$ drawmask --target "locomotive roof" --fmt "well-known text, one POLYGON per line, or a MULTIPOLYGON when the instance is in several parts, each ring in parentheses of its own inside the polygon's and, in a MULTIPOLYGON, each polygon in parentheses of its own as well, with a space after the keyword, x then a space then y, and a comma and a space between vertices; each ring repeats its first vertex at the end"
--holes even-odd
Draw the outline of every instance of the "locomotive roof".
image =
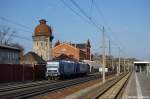
POLYGON ((74 62, 76 61, 66 60, 49 60, 46 62, 74 62))
POLYGON ((68 60, 49 60, 46 62, 62 62, 75 63, 86 64, 88 63, 83 62, 79 61, 81 62, 72 61, 68 60))

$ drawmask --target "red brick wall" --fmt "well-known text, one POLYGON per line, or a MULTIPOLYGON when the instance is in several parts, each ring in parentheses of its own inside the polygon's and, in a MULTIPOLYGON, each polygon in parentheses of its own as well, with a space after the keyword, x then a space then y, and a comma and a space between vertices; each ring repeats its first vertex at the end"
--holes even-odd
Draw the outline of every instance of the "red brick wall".
POLYGON ((74 59, 79 60, 90 60, 90 46, 88 46, 86 45, 85 49, 82 49, 82 51, 77 48, 76 48, 73 46, 69 44, 66 43, 62 43, 54 47, 52 53, 53 51, 53 58, 59 57, 61 54, 64 54, 68 56, 73 56, 74 59), (64 50, 65 48, 65 52, 64 50))
POLYGON ((60 56, 62 54, 64 54, 68 56, 73 56, 74 59, 79 60, 80 58, 79 53, 79 49, 76 48, 68 44, 61 44, 59 45, 55 47, 54 46, 52 53, 53 51, 53 58, 60 56))

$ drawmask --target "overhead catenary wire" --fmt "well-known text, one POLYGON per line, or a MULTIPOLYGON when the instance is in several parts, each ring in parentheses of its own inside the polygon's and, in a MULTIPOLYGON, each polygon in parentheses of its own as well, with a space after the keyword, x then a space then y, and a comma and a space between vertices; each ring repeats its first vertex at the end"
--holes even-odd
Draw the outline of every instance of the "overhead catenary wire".
POLYGON ((90 8, 90 13, 89 14, 90 18, 92 18, 93 6, 93 4, 94 0, 90 0, 91 3, 90 8))
POLYGON ((64 1, 66 0, 60 0, 62 3, 74 13, 87 23, 90 24, 92 24, 87 20, 81 15, 76 11, 69 5, 64 1))
POLYGON ((96 2, 94 1, 96 0, 93 0, 93 4, 99 15, 102 17, 107 28, 110 32, 111 33, 113 33, 113 35, 111 35, 111 36, 107 34, 108 39, 112 41, 110 42, 114 44, 112 45, 114 45, 118 48, 119 46, 121 50, 125 49, 126 49, 123 45, 121 41, 120 43, 120 41, 112 30, 108 23, 108 22, 105 18, 100 8, 101 7, 98 7, 96 2), (114 41, 114 39, 117 41, 117 43, 114 41), (112 38, 113 38, 114 38, 113 40, 112 38), (121 49, 121 48, 122 48, 123 49, 121 49))
POLYGON ((31 28, 27 26, 19 23, 11 20, 3 17, 1 16, 0 15, 0 19, 4 21, 6 21, 10 23, 18 26, 28 30, 32 31, 32 29, 29 29, 31 28))
POLYGON ((94 22, 92 17, 89 17, 83 9, 73 0, 70 1, 78 8, 80 12, 82 12, 83 15, 87 17, 96 28, 102 32, 103 36, 103 45, 102 43, 103 49, 103 69, 102 67, 103 71, 103 75, 102 77, 103 79, 103 83, 105 83, 105 38, 104 34, 105 36, 104 26, 100 26, 103 28, 101 28, 94 22))
MULTIPOLYGON (((74 0, 71 0, 72 3, 79 9, 80 12, 87 18, 90 20, 91 23, 99 30, 102 31, 101 28, 93 20, 92 16, 90 17, 90 16, 88 16, 88 14, 86 14, 86 12, 74 0)), ((114 32, 112 32, 112 31, 106 20, 105 20, 106 26, 108 27, 108 29, 111 33, 114 33, 114 32)), ((119 47, 120 50, 123 50, 123 49, 121 49, 121 45, 122 45, 121 42, 119 42, 120 44, 118 44, 113 42, 117 46, 117 49, 119 47)), ((109 38, 109 40, 111 40, 110 37, 108 34, 107 37, 109 38)), ((119 56, 118 57, 120 58, 120 52, 119 52, 119 56)), ((103 16, 103 19, 104 19, 104 16, 103 16)), ((119 61, 120 62, 120 61, 119 61)), ((119 69, 120 69, 120 68, 119 69)), ((119 71, 120 71, 120 70, 119 71)))
POLYGON ((97 22, 94 22, 93 18, 88 15, 74 0, 71 0, 71 2, 75 7, 76 5, 76 9, 77 7, 81 13, 92 23, 94 27, 95 27, 102 32, 103 30, 102 29, 103 25, 97 24, 95 23, 97 22))
MULTIPOLYGON (((103 32, 102 27, 104 26, 100 24, 100 25, 95 22, 93 17, 90 17, 79 5, 75 2, 77 1, 71 0, 71 2, 82 14, 83 16, 84 14, 85 18, 89 20, 91 24, 101 32, 103 32)), ((69 9, 75 13, 75 9, 74 12, 73 9, 70 9, 72 8, 67 6, 69 5, 65 6, 69 8, 69 9)), ((91 1, 94 2, 94 0, 91 1)), ((65 0, 60 0, 63 1, 65 0)), ((82 15, 77 15, 80 16, 82 15)))
POLYGON ((23 39, 28 41, 32 41, 32 39, 25 37, 17 35, 14 36, 17 38, 23 39))
MULTIPOLYGON (((4 25, 0 25, 0 28, 4 28, 7 27, 11 29, 15 30, 23 31, 18 33, 23 33, 23 32, 27 33, 31 33, 33 32, 26 30, 28 29, 24 29, 12 26, 4 25)), ((17 32, 19 31, 15 31, 17 32)))
MULTIPOLYGON (((90 16, 79 6, 81 5, 77 5, 79 4, 74 0, 70 0, 71 2, 82 14, 83 16, 84 14, 85 18, 82 17, 82 19, 83 19, 87 18, 94 27, 95 27, 102 32, 102 29, 103 25, 100 25, 95 22, 93 16, 92 15, 90 16)), ((92 0, 91 2, 91 4, 92 2, 91 7, 94 6, 95 6, 95 7, 99 13, 103 18, 103 20, 104 20, 106 25, 108 29, 111 33, 114 33, 111 29, 109 25, 108 24, 108 23, 105 19, 100 9, 99 10, 97 5, 96 7, 95 0, 92 0)), ((80 14, 68 5, 65 1, 66 0, 62 0, 60 1, 64 1, 63 2, 65 5, 67 7, 73 12, 77 15, 81 17, 81 14, 80 14)), ((110 35, 107 34, 108 39, 112 41, 112 44, 116 46, 118 48, 119 46, 121 50, 121 45, 122 45, 121 42, 119 42, 119 40, 117 41, 121 44, 116 43, 114 43, 116 42, 112 40, 110 36, 110 35)), ((106 29, 105 32, 106 33, 107 33, 106 29)), ((116 41, 116 38, 115 39, 116 41)))
MULTIPOLYGON (((23 27, 21 28, 16 28, 18 29, 25 32, 29 32, 30 33, 31 32, 32 33, 30 28, 24 25, 11 20, 3 17, 1 15, 0 18, 2 21, 6 21, 6 22, 10 23, 19 27, 23 27)), ((14 39, 15 38, 23 39, 27 41, 33 41, 29 38, 17 35, 14 35, 14 39)), ((9 27, 8 25, 7 27, 9 27)), ((11 26, 10 28, 12 28, 11 26)), ((20 31, 19 33, 21 33, 20 31)), ((5 26, 6 26, 6 25, 5 24, 5 26)), ((17 33, 18 33, 18 32, 17 31, 17 33)))
MULTIPOLYGON (((93 4, 94 6, 99 15, 103 18, 103 20, 106 26, 104 27, 108 27, 107 28, 112 34, 113 33, 113 36, 114 34, 112 31, 112 30, 109 25, 104 16, 101 10, 97 5, 95 2, 95 0, 93 2, 93 4)), ((110 39, 109 40, 113 41, 110 36, 108 35, 106 36, 110 39)), ((118 48, 118 44, 114 42, 113 42, 115 46, 116 45, 118 48)))
POLYGON ((89 20, 90 18, 86 12, 73 0, 71 0, 71 3, 77 7, 83 15, 87 17, 89 20))

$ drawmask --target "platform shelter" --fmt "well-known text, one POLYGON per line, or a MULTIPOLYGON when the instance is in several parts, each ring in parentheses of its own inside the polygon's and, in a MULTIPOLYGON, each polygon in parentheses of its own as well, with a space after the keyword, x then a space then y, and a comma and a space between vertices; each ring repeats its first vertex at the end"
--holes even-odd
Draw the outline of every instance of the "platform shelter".
POLYGON ((143 72, 146 72, 148 76, 149 74, 150 76, 150 61, 135 61, 134 63, 134 67, 136 71, 137 72, 141 72, 139 73, 143 72))

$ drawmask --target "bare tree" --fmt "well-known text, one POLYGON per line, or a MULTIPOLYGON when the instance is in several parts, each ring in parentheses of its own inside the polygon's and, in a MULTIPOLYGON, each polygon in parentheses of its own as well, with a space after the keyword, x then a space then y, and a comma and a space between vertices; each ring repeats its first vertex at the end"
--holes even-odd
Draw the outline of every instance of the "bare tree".
POLYGON ((24 53, 25 49, 24 48, 21 44, 17 43, 12 43, 8 45, 15 47, 19 49, 24 53))
POLYGON ((0 29, 0 43, 3 44, 8 44, 13 40, 16 35, 16 31, 12 31, 11 28, 3 26, 1 26, 0 29))

